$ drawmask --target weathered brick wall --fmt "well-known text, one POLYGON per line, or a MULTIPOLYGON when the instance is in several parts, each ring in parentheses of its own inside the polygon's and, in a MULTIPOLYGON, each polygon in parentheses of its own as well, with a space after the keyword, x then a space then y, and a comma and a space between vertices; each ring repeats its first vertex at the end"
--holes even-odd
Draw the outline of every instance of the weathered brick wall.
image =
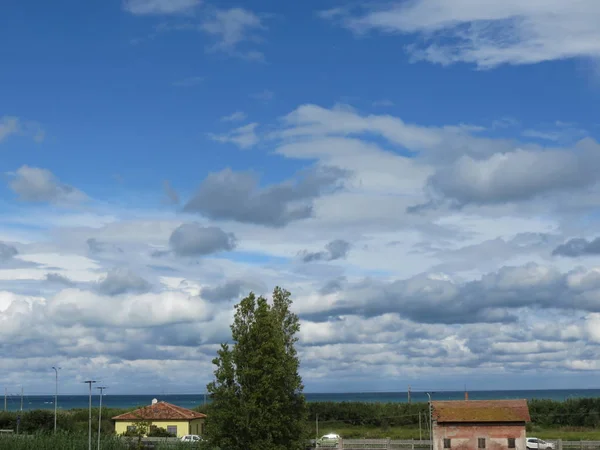
POLYGON ((525 441, 526 437, 525 425, 499 424, 437 424, 434 422, 433 432, 434 440, 434 450, 444 450, 444 439, 451 439, 451 449, 462 450, 479 450, 478 445, 478 438, 486 438, 486 450, 509 450, 508 443, 508 438, 515 438, 515 450, 526 450, 526 445, 525 441))

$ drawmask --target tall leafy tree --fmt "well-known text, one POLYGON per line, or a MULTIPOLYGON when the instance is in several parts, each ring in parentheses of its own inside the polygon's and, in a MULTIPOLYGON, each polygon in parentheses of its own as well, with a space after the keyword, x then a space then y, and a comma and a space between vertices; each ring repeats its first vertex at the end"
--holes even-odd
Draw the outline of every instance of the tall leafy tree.
POLYGON ((252 292, 236 306, 234 321, 231 326, 233 346, 223 343, 213 363, 216 367, 214 380, 206 387, 213 400, 208 412, 206 427, 207 435, 212 444, 226 450, 298 450, 304 447, 306 411, 302 380, 299 374, 299 360, 295 346, 298 340, 297 334, 300 328, 298 316, 291 312, 290 292, 276 286, 270 304, 265 297, 257 297, 252 292))

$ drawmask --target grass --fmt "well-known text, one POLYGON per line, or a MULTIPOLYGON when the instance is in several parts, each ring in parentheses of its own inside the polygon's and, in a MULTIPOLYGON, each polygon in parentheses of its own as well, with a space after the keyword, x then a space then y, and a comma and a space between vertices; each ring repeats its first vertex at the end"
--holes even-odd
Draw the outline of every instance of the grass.
MULTIPOLYGON (((419 439, 419 427, 404 426, 381 428, 383 427, 357 426, 348 425, 342 422, 330 422, 319 426, 319 437, 329 433, 336 433, 345 438, 350 439, 360 439, 365 438, 380 439, 389 438, 395 440, 400 440, 419 439)), ((568 427, 554 428, 544 428, 534 426, 531 431, 527 432, 527 436, 534 436, 541 439, 550 440, 556 440, 561 439, 565 441, 574 441, 587 440, 591 441, 600 440, 600 429, 568 427)), ((429 437, 427 427, 425 426, 421 430, 422 438, 426 441, 429 437)), ((316 431, 314 423, 309 432, 311 437, 316 436, 316 431)))
MULTIPOLYGON (((87 448, 88 444, 88 438, 87 434, 73 433, 57 433, 56 435, 50 434, 39 434, 27 436, 9 435, 0 435, 0 450, 81 450, 87 448)), ((131 447, 122 439, 115 436, 111 437, 103 437, 101 444, 102 450, 128 450, 136 447, 131 447)), ((157 442, 154 448, 156 450, 194 450, 199 449, 202 447, 187 443, 165 444, 157 442)), ((97 437, 93 436, 92 446, 96 449, 97 443, 97 437)))

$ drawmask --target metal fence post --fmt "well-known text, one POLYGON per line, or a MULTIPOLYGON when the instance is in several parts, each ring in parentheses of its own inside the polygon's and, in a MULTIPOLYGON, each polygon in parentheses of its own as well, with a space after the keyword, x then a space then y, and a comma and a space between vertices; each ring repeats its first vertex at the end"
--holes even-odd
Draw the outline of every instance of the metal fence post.
POLYGON ((387 450, 391 450, 391 440, 388 436, 386 444, 386 448, 387 450))

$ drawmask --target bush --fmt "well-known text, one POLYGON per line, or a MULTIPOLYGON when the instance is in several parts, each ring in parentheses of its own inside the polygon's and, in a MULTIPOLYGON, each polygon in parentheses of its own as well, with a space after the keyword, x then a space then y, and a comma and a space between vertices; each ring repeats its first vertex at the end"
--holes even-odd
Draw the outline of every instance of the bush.
POLYGON ((174 437, 176 436, 172 433, 168 432, 165 428, 161 427, 152 426, 149 433, 148 434, 149 437, 174 437))

